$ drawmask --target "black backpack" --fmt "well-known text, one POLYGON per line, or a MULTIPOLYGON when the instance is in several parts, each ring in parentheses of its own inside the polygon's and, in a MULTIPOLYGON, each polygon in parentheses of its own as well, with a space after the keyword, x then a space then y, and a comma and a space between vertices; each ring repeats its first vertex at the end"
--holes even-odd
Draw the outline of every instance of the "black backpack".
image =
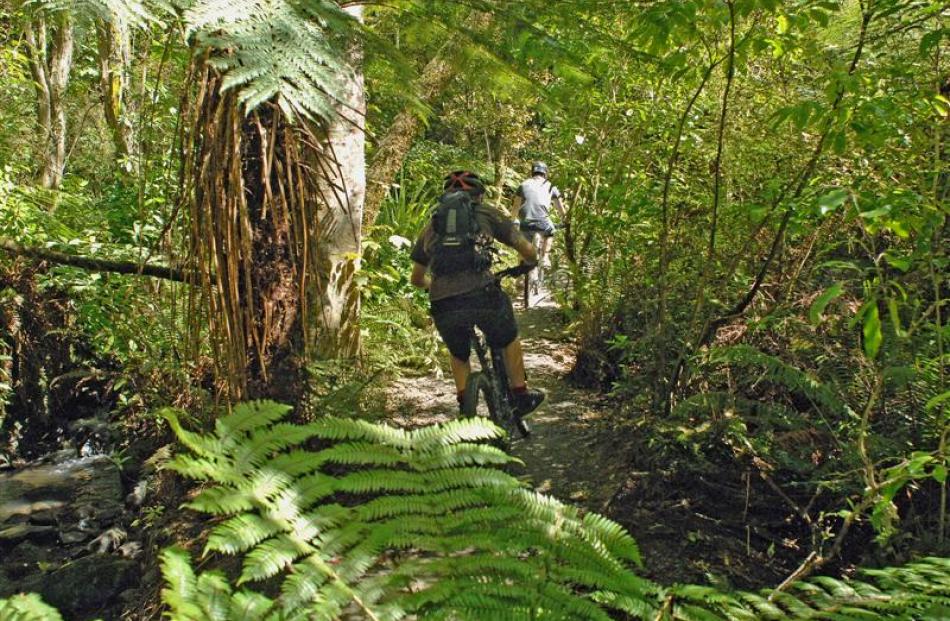
POLYGON ((492 261, 491 244, 491 236, 482 232, 475 214, 476 207, 467 191, 456 191, 444 194, 433 212, 431 219, 434 238, 431 255, 431 270, 434 275, 441 276, 471 271, 479 272, 489 269, 492 261))

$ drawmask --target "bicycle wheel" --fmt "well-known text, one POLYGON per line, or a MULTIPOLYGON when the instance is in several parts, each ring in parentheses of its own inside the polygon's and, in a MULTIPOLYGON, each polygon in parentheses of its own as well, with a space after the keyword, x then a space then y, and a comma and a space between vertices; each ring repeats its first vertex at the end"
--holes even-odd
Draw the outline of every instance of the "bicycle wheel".
POLYGON ((532 278, 533 292, 535 296, 539 296, 542 294, 542 290, 544 274, 544 269, 540 262, 537 267, 532 272, 532 278))
POLYGON ((486 389, 490 384, 481 372, 475 372, 470 374, 466 384, 461 405, 460 412, 462 416, 469 417, 477 415, 478 395, 479 391, 484 393, 486 389))

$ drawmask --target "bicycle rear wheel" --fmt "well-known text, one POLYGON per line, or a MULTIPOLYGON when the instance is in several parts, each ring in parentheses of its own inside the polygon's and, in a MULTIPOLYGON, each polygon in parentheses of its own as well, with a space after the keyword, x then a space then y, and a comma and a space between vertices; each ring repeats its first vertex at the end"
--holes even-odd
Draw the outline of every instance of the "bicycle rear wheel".
POLYGON ((463 395, 460 411, 462 416, 469 417, 477 415, 478 397, 479 391, 484 393, 489 384, 487 380, 481 372, 474 372, 469 375, 463 395))

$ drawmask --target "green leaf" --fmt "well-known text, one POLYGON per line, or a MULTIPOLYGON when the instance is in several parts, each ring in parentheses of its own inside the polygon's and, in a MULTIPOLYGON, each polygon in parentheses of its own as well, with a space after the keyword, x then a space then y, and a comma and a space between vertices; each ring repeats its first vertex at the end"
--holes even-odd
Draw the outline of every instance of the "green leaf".
POLYGON ((860 215, 862 218, 871 220, 879 218, 889 214, 891 210, 891 205, 886 205, 881 207, 861 213, 860 215))
POLYGON ((780 15, 777 19, 777 32, 780 34, 787 34, 790 29, 790 21, 787 15, 780 15))
POLYGON ((813 302, 809 310, 809 319, 812 324, 816 325, 820 323, 823 314, 829 303, 838 297, 843 293, 843 284, 838 282, 827 289, 813 302))
POLYGON ((888 264, 905 273, 909 270, 912 265, 912 261, 911 257, 895 255, 887 251, 884 256, 888 264))
POLYGON ((902 338, 907 336, 906 331, 902 328, 897 301, 892 298, 888 300, 888 310, 894 332, 897 336, 902 338))
POLYGON ((868 358, 875 359, 879 351, 883 338, 879 313, 877 306, 874 303, 865 314, 863 327, 864 343, 864 351, 868 358))
POLYGON ((947 475, 948 471, 946 466, 942 465, 936 465, 933 469, 932 476, 937 482, 941 484, 945 483, 947 479, 947 475))
POLYGON ((830 212, 842 206, 847 199, 849 195, 848 191, 844 189, 836 189, 823 196, 818 199, 818 204, 821 215, 825 215, 830 212))
POLYGON ((948 400, 950 400, 950 391, 946 391, 941 394, 934 397, 927 401, 925 405, 925 410, 929 412, 935 409, 939 405, 948 400))

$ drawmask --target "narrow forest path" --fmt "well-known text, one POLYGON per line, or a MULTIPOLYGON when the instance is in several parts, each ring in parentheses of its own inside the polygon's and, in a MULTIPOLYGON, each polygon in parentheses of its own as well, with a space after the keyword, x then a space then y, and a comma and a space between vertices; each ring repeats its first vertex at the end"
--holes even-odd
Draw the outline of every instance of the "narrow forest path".
MULTIPOLYGON (((543 389, 548 394, 545 403, 528 418, 532 429, 530 438, 513 440, 510 452, 525 463, 515 474, 524 476, 536 489, 590 510, 602 512, 626 476, 631 434, 618 432, 621 421, 599 393, 570 387, 564 379, 573 362, 573 346, 564 336, 557 306, 547 297, 525 311, 516 307, 530 386, 543 389)), ((391 422, 405 428, 452 419, 458 413, 454 385, 446 369, 441 376, 435 374, 397 379, 388 387, 386 408, 391 422)))

